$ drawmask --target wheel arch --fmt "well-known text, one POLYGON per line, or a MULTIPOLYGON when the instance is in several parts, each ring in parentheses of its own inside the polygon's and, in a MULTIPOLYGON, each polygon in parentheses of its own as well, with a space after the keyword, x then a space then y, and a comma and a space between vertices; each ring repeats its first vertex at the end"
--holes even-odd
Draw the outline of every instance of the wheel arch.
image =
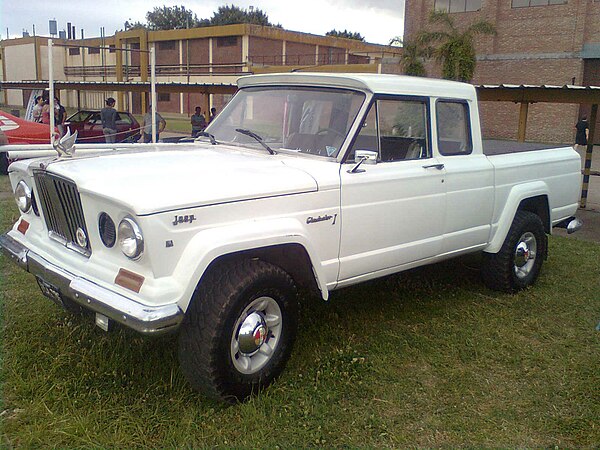
POLYGON ((546 233, 551 233, 551 218, 548 186, 541 181, 514 186, 511 190, 504 205, 504 208, 497 223, 492 227, 496 230, 484 251, 490 253, 497 253, 500 249, 508 233, 517 211, 522 210, 531 212, 539 216, 542 221, 546 233))
POLYGON ((208 269, 223 261, 237 258, 248 259, 256 258, 280 267, 289 274, 297 285, 319 293, 324 300, 328 299, 329 294, 324 273, 319 255, 303 232, 301 225, 293 219, 284 219, 275 221, 246 223, 229 227, 209 229, 199 233, 189 242, 178 264, 176 271, 177 277, 186 288, 178 304, 186 312, 196 287, 200 284, 208 269))
POLYGON ((199 281, 200 284, 203 278, 209 270, 222 263, 238 259, 258 259, 279 267, 287 273, 294 281, 297 285, 309 290, 317 295, 321 295, 321 291, 316 277, 313 270, 313 265, 310 257, 306 249, 300 243, 285 243, 265 247, 251 248, 221 255, 210 262, 199 281))
POLYGON ((544 230, 547 234, 551 234, 551 224, 549 204, 548 197, 547 195, 539 195, 522 200, 519 204, 517 210, 522 210, 531 212, 537 215, 541 219, 544 226, 544 230))

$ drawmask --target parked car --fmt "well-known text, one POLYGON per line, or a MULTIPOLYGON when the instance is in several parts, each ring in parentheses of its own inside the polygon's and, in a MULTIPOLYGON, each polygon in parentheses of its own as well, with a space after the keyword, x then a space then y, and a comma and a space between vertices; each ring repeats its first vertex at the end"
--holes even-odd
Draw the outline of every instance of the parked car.
MULTIPOLYGON (((581 157, 570 147, 517 152, 517 145, 502 154, 486 155, 482 141, 475 87, 464 83, 390 75, 297 73, 248 76, 239 79, 239 91, 196 142, 152 145, 148 153, 114 152, 92 158, 51 158, 15 162, 9 175, 21 215, 9 233, 0 236, 0 246, 17 264, 35 275, 44 294, 64 306, 76 304, 95 312, 96 324, 106 331, 114 321, 148 335, 179 330, 179 361, 190 384, 212 398, 240 401, 269 384, 281 373, 292 350, 300 316, 295 286, 301 286, 327 301, 332 290, 471 252, 482 252, 482 280, 492 289, 515 293, 534 284, 548 255, 547 236, 555 226, 575 231, 582 225, 574 216, 578 207, 581 157)), ((365 318, 366 332, 374 324, 365 318)))
MULTIPOLYGON (((77 143, 105 143, 100 116, 100 111, 96 110, 81 110, 68 117, 65 124, 73 134, 76 130, 78 133, 77 143)), ((127 142, 131 143, 139 141, 140 135, 140 125, 134 116, 128 112, 120 111, 117 114, 117 133, 116 142, 127 142)))

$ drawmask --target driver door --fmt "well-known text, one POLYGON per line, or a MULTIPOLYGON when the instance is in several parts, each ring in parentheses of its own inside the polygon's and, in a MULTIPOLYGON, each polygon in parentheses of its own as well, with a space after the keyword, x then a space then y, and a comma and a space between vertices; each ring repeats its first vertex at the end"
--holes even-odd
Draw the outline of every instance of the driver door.
POLYGON ((339 282, 364 277, 383 271, 392 272, 406 265, 439 255, 442 251, 444 218, 446 204, 444 184, 445 171, 442 164, 432 157, 429 111, 430 103, 428 98, 408 98, 386 97, 373 102, 365 120, 350 149, 346 163, 341 165, 341 213, 342 219, 339 282), (355 171, 350 170, 356 165, 353 154, 358 150, 368 150, 378 153, 376 164, 365 162, 355 171))

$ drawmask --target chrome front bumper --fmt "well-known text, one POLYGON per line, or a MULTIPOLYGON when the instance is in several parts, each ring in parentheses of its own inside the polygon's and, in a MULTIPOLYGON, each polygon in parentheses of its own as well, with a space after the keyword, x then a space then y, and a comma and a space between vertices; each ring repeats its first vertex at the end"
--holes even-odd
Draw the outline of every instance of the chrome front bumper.
POLYGON ((159 306, 147 306, 68 272, 49 262, 12 238, 8 234, 0 235, 0 250, 10 258, 18 265, 58 291, 61 297, 66 298, 85 308, 124 325, 141 333, 155 335, 169 332, 177 328, 183 319, 183 311, 175 304, 159 306))

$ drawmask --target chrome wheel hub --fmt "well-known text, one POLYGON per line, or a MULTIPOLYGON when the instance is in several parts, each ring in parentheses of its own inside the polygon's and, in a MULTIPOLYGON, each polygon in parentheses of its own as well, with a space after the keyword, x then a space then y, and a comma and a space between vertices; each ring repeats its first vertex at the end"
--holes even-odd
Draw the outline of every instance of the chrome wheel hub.
POLYGON ((282 330, 281 310, 277 302, 272 297, 261 297, 252 301, 244 310, 236 322, 233 331, 230 350, 231 359, 235 368, 240 372, 246 374, 254 374, 264 367, 271 359, 279 343, 282 330))
POLYGON ((531 272, 535 263, 537 248, 537 242, 535 236, 530 232, 525 232, 520 238, 515 248, 514 261, 514 271, 517 278, 522 279, 528 276, 531 272))
POLYGON ((244 319, 238 334, 239 350, 242 355, 249 356, 256 352, 263 344, 267 336, 268 328, 263 314, 258 312, 253 312, 244 319))

